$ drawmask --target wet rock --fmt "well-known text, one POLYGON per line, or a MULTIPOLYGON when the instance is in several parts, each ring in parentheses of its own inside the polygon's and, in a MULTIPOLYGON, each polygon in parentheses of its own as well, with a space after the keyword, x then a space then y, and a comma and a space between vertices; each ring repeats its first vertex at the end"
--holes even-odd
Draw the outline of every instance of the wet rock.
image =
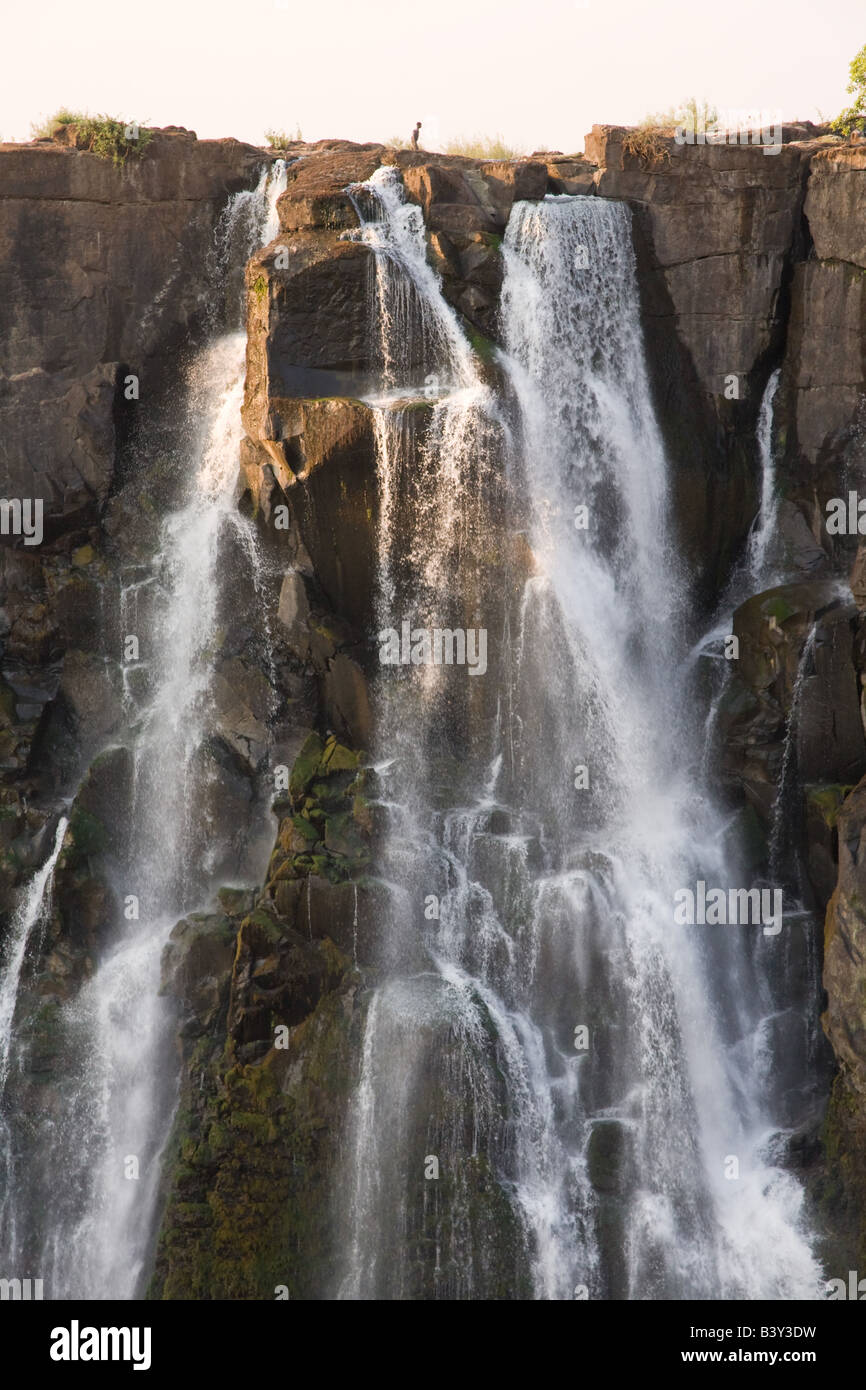
POLYGON ((576 155, 547 154, 539 153, 534 157, 544 159, 547 169, 550 191, 559 194, 587 196, 595 192, 594 177, 597 166, 589 159, 576 155))
POLYGON ((286 638, 292 649, 302 661, 310 656, 311 636, 308 626, 308 621, 311 611, 306 582, 302 574, 295 570, 290 570, 283 579, 278 602, 277 617, 286 632, 286 638))
POLYGON ((838 812, 852 788, 851 784, 825 783, 811 783, 804 786, 805 810, 805 829, 807 845, 807 872, 820 902, 828 903, 836 886, 838 871, 838 849, 837 826, 838 812))
POLYGON ((181 1010, 180 1026, 182 1037, 198 1037, 213 1028, 227 1000, 233 960, 235 952, 237 929, 228 916, 219 915, 194 915, 179 922, 173 929, 162 956, 160 992, 178 999, 181 1010))
POLYGON ((622 1122, 615 1120, 604 1120, 593 1123, 587 1150, 587 1163, 590 1180, 597 1191, 609 1194, 622 1194, 627 1188, 630 1145, 627 1131, 622 1122))
POLYGON ((866 1060, 866 1011, 862 1005, 866 988, 866 918, 864 884, 866 865, 866 778, 852 791, 836 814, 839 858, 838 883, 827 909, 824 945, 824 986, 827 993, 827 1008, 823 1018, 824 1028, 840 1067, 833 1088, 826 1127, 827 1151, 837 1180, 859 1229, 859 1255, 866 1253, 866 1060))
POLYGON ((247 447, 242 460, 245 483, 263 522, 263 542, 278 553, 287 542, 289 564, 302 564, 315 574, 322 600, 329 610, 364 630, 375 584, 375 521, 378 505, 375 477, 375 449, 371 411, 358 402, 339 399, 298 402, 261 396, 263 383, 254 377, 248 383, 244 421, 254 447, 247 447), (268 442, 292 452, 293 466, 278 464, 268 442), (288 507, 289 529, 277 529, 276 506, 288 507))
POLYGON ((238 658, 231 658, 217 664, 211 680, 210 693, 215 726, 221 738, 253 769, 257 768, 266 754, 269 742, 268 719, 273 698, 273 691, 264 673, 238 658))
MULTIPOLYGON (((734 633, 740 644, 739 660, 731 663, 731 676, 719 706, 718 723, 723 775, 729 784, 741 790, 767 823, 771 818, 783 756, 785 734, 803 649, 817 615, 838 602, 836 587, 831 581, 781 587, 756 595, 738 608, 734 616, 734 633)), ((810 727, 807 720, 803 727, 805 737, 810 727)))
POLYGON ((358 219, 350 198, 345 191, 348 186, 367 181, 383 161, 384 147, 376 144, 356 145, 346 141, 324 141, 305 147, 303 158, 289 165, 287 172, 287 188, 278 203, 281 230, 289 232, 312 229, 338 230, 358 226, 358 219))
POLYGON ((324 684, 325 707, 329 722, 354 744, 360 747, 370 747, 373 733, 373 717, 367 681, 361 666, 347 653, 338 653, 329 661, 324 684))

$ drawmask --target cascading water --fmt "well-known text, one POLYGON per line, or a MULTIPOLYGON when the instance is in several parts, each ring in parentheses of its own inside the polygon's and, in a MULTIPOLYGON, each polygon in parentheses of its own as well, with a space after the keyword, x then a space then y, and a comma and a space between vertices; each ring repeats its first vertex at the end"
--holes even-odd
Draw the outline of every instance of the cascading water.
POLYGON ((749 540, 748 555, 748 568, 753 591, 772 586, 772 576, 768 571, 772 558, 772 547, 776 531, 777 504, 773 432, 774 404, 782 369, 776 368, 769 377, 760 406, 757 430, 757 439, 761 473, 761 492, 759 512, 749 540))
MULTIPOLYGON (((176 1089, 169 1007, 159 996, 161 953, 174 923, 211 891, 208 825, 202 809, 208 778, 200 757, 210 732, 210 698, 223 583, 250 569, 251 537, 235 507, 246 335, 235 331, 216 336, 194 358, 186 381, 184 445, 174 461, 187 483, 185 504, 165 520, 150 574, 123 587, 122 628, 139 642, 124 668, 133 790, 127 814, 131 849, 116 894, 124 909, 114 937, 90 979, 60 1011, 57 1027, 66 1061, 59 1109, 45 1116, 28 1155, 9 1172, 0 1243, 5 1268, 34 1265, 51 1298, 118 1298, 139 1294, 151 1243, 160 1176, 160 1156, 172 1119, 176 1089)), ((254 195, 234 195, 218 229, 217 250, 238 241, 244 254, 277 234, 276 199, 285 187, 285 167, 280 163, 264 171, 254 195)), ((8 967, 4 993, 14 988, 15 960, 8 967)), ((54 855, 42 875, 49 874, 60 848, 60 830, 54 855)), ((31 915, 27 903, 18 913, 22 924, 31 915)))
POLYGON ((771 874, 777 878, 783 869, 783 850, 792 848, 785 845, 786 820, 785 807, 792 802, 796 779, 796 754, 797 736, 804 686, 813 666, 817 627, 813 622, 801 652, 791 697, 790 709, 785 729, 783 753, 776 796, 772 811, 769 847, 769 859, 771 874))
POLYGON ((21 976, 34 933, 49 915, 51 910, 54 874, 68 824, 65 814, 58 819, 52 851, 42 866, 33 876, 16 911, 13 915, 0 964, 2 968, 0 979, 0 1230, 9 1229, 10 1248, 15 1249, 17 1245, 13 1180, 15 1165, 15 1150, 13 1118, 2 1103, 10 1068, 10 1055, 14 1042, 13 1030, 21 976))
MULTIPOLYGON (((620 1113, 629 1131, 635 1185, 624 1220, 628 1296, 757 1297, 815 1293, 817 1270, 796 1221, 800 1198, 795 1182, 764 1162, 761 1143, 773 1126, 770 1072, 746 1061, 747 1041, 761 1035, 763 1002, 755 988, 746 936, 756 928, 726 927, 721 934, 673 926, 669 904, 676 890, 701 880, 727 887, 739 879, 721 853, 721 826, 693 778, 700 745, 675 672, 686 655, 681 619, 688 590, 671 550, 666 461, 653 414, 644 362, 628 212, 622 206, 580 197, 515 209, 506 239, 505 330, 524 418, 526 477, 536 519, 532 537, 569 643, 542 648, 540 668, 557 676, 561 711, 587 699, 596 727, 576 731, 568 714, 545 740, 565 760, 587 763, 600 791, 586 808, 561 806, 566 869, 576 854, 602 861, 602 871, 587 866, 600 891, 607 888, 610 922, 602 948, 621 1015, 616 1048, 623 1071, 621 1096, 609 1094, 614 1058, 604 1057, 606 1113, 620 1113), (572 522, 574 506, 590 503, 590 525, 577 533, 572 522), (778 1241, 787 1250, 784 1262, 767 1257, 767 1244, 778 1241), (726 1155, 739 1157, 736 1182, 726 1176, 726 1155)), ((591 1081, 585 1099, 596 1107, 591 1081)))
POLYGON ((0 1095, 7 1079, 12 1041, 12 1028, 20 978, 33 931, 49 907, 54 872, 61 850, 69 819, 62 815, 58 820, 52 851, 41 868, 35 873, 13 918, 3 955, 3 974, 0 983, 0 1095))
POLYGON ((376 755, 389 821, 384 863, 394 905, 383 932, 381 979, 369 1005, 352 1132, 348 1193, 349 1253, 341 1297, 518 1297, 817 1297, 820 1272, 801 1224, 802 1190, 773 1159, 780 1146, 767 975, 777 939, 755 926, 678 926, 674 895, 698 883, 748 886, 723 851, 724 827, 699 783, 700 730, 676 674, 686 661, 687 586, 671 532, 666 461, 644 365, 629 212, 604 199, 564 198, 514 206, 506 237, 502 316, 512 411, 499 407, 426 265, 420 213, 403 205, 395 172, 379 171, 364 192, 375 208, 360 232, 376 255, 376 296, 387 402, 379 402, 380 628, 409 631, 417 652, 381 674, 376 755), (422 632, 465 624, 489 633, 486 675, 430 662, 422 632), (437 398, 424 406, 420 380, 436 382, 437 398))

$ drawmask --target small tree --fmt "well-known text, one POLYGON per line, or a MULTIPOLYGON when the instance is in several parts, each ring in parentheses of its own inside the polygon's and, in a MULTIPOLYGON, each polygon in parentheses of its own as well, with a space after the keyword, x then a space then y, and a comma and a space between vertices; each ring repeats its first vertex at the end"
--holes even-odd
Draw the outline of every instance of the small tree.
POLYGON ((854 99, 852 105, 843 111, 832 123, 832 129, 841 134, 849 134, 856 129, 866 129, 866 45, 864 45, 851 62, 849 69, 850 80, 846 90, 854 99))

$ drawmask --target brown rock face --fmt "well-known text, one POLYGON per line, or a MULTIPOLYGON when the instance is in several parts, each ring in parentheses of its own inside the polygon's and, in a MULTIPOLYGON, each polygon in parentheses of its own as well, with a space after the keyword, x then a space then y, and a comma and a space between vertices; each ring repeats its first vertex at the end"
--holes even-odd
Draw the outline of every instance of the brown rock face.
POLYGON ((720 710, 719 727, 723 742, 722 768, 724 777, 740 789, 766 822, 771 822, 796 691, 797 703, 795 731, 797 766, 802 782, 852 784, 866 769, 866 744, 859 711, 859 683, 854 650, 856 610, 839 600, 837 586, 830 580, 783 586, 752 597, 735 612, 733 629, 740 642, 740 652, 720 710), (808 669, 801 671, 806 644, 814 627, 808 669))
POLYGON ((385 147, 376 144, 358 145, 344 141, 323 141, 304 147, 303 154, 287 169, 287 187, 278 204, 281 230, 296 231, 323 228, 333 231, 357 226, 357 218, 351 199, 345 191, 350 184, 366 181, 384 161, 385 147))
POLYGON ((761 147, 734 145, 704 146, 677 144, 673 137, 659 137, 660 154, 653 160, 629 153, 623 143, 624 130, 597 126, 587 141, 587 153, 598 159, 597 191, 604 196, 627 199, 644 207, 646 232, 676 320, 677 329, 692 358, 701 387, 714 396, 724 398, 725 378, 732 373, 747 378, 770 346, 776 324, 784 264, 794 245, 809 159, 800 145, 784 145, 777 155, 766 156, 761 147))
MULTIPOLYGON (((596 125, 586 141, 587 156, 597 164, 594 185, 600 195, 627 199, 635 211, 649 353, 676 471, 684 543, 694 563, 718 581, 754 511, 754 438, 758 404, 773 362, 783 366, 776 404, 777 473, 790 505, 799 509, 814 535, 820 536, 825 502, 837 493, 843 462, 852 485, 866 482, 862 401, 866 390, 863 266, 866 262, 862 213, 866 175, 865 153, 814 126, 785 127, 782 146, 774 155, 750 145, 678 145, 672 135, 659 134, 642 153, 623 128, 596 125)), ((841 566, 853 559, 853 547, 822 535, 827 550, 844 552, 841 566)))
MULTIPOLYGON (((811 154, 804 215, 813 244, 809 259, 793 268, 790 325, 780 396, 780 413, 785 433, 784 469, 791 493, 803 510, 814 508, 823 528, 827 500, 846 494, 848 487, 866 489, 866 444, 864 440, 864 396, 866 392, 866 339, 862 330, 866 315, 866 244, 863 227, 863 205, 866 198, 866 154, 863 147, 830 145, 811 154)), ((854 539, 828 537, 824 528, 823 541, 836 555, 840 569, 853 559, 854 539)))
POLYGON ((812 154, 805 209, 817 259, 843 261, 866 268, 866 227, 863 216, 863 201, 866 196, 866 145, 833 145, 812 154))
POLYGON ((866 915, 862 888, 866 866, 866 779, 862 780, 845 802, 837 817, 839 865, 838 884, 827 910, 825 931, 824 980, 828 1003, 822 1022, 839 1065, 827 1123, 828 1154, 844 1198, 850 1207, 852 1225, 859 1228, 857 1259, 866 1258, 866 1009, 864 1005, 864 981, 866 977, 866 915))
POLYGON ((546 162, 537 158, 509 161, 482 161, 453 156, 408 155, 401 151, 395 161, 401 169, 407 199, 421 205, 430 235, 432 258, 443 280, 443 294, 471 329, 495 341, 498 337, 498 302, 503 274, 499 248, 514 201, 541 199, 552 186, 546 162))
POLYGON ((791 143, 769 157, 757 146, 678 145, 672 135, 659 135, 642 154, 632 147, 624 128, 596 126, 586 140, 586 155, 599 165, 593 181, 599 195, 629 200, 635 215, 637 251, 649 358, 674 466, 683 543, 691 562, 713 590, 731 562, 756 510, 754 437, 759 404, 772 358, 782 350, 785 314, 784 291, 791 261, 800 253, 802 204, 808 168, 807 147, 791 143))
POLYGON ((234 140, 197 142, 190 134, 157 134, 139 158, 118 169, 110 161, 60 145, 0 146, 0 470, 5 495, 43 498, 49 535, 92 518, 111 485, 116 414, 136 407, 124 398, 123 377, 135 373, 143 398, 160 372, 159 351, 207 315, 214 291, 212 237, 216 215, 227 194, 248 186, 268 156, 234 140))

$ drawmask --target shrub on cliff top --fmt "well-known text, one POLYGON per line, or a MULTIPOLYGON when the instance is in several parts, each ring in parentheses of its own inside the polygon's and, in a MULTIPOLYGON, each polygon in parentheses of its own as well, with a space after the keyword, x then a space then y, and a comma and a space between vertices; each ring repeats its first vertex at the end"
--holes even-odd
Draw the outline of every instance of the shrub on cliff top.
POLYGON ((831 124, 831 129, 840 134, 850 134, 855 130, 866 132, 866 45, 864 45, 849 65, 849 74, 850 80, 846 89, 847 93, 855 98, 852 105, 844 110, 840 114, 831 124))
POLYGON ((669 108, 665 111, 648 114, 640 123, 638 130, 668 131, 672 133, 678 126, 683 125, 696 132, 705 131, 718 121, 718 109, 705 100, 699 101, 694 97, 690 97, 675 108, 669 108))
POLYGON ((138 122, 102 114, 95 116, 61 107, 51 118, 31 127, 34 139, 50 138, 58 125, 67 125, 75 128, 74 140, 76 147, 93 153, 102 158, 110 158, 115 165, 123 165, 129 156, 138 157, 152 140, 152 133, 138 122))
POLYGON ((638 158, 642 165, 649 167, 668 162, 670 158, 669 150, 659 132, 650 128, 638 127, 627 132, 623 139, 623 149, 626 153, 638 158))
POLYGON ((268 129, 265 133, 265 139, 270 149, 278 151, 287 149, 290 145, 303 142, 301 127, 297 125, 293 134, 283 130, 268 129))

